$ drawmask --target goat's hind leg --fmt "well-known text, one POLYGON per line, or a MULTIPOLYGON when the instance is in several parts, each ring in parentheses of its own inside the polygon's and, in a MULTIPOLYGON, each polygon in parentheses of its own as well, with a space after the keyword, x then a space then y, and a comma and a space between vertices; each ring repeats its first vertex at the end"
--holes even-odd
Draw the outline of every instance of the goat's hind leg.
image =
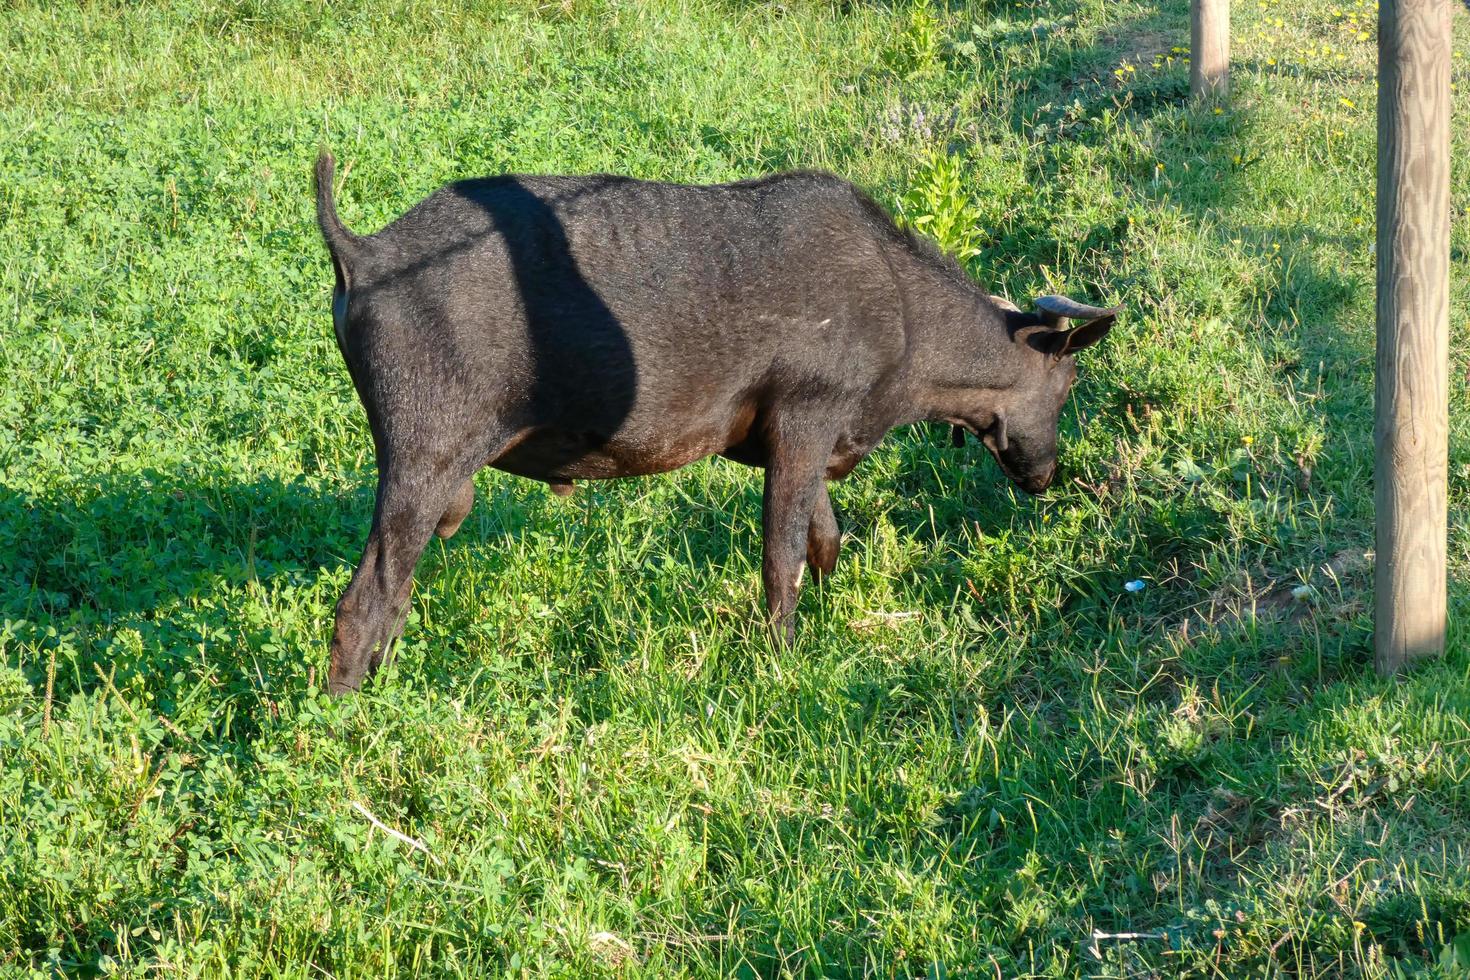
POLYGON ((840 532, 827 490, 824 486, 819 490, 814 506, 808 531, 806 550, 806 559, 814 583, 819 583, 836 568, 840 547, 840 532))
MULTIPOLYGON (((445 541, 456 533, 472 508, 474 501, 474 486, 473 477, 465 480, 433 530, 434 535, 445 541)), ((393 627, 387 640, 370 662, 370 670, 375 670, 382 664, 391 660, 395 644, 403 635, 412 593, 413 577, 409 576, 405 581, 394 601, 393 627)))
POLYGON ((361 560, 337 606, 329 676, 329 690, 336 695, 358 689, 364 677, 379 667, 390 654, 393 642, 401 633, 411 596, 414 567, 433 534, 446 538, 457 530, 473 506, 474 492, 472 477, 485 457, 463 458, 446 467, 417 462, 433 456, 423 450, 390 453, 381 469, 374 517, 361 560))

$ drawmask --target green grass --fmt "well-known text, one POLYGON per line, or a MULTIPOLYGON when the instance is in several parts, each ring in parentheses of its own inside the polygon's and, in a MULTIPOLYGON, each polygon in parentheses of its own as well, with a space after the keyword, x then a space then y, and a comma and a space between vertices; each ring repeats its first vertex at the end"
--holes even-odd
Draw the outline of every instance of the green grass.
POLYGON ((1454 938, 1470 932, 1470 553, 1465 355, 1470 297, 1470 17, 1457 15, 1451 486, 1451 652, 1395 682, 1371 673, 1372 418, 1373 16, 1361 1, 1236 3, 1235 98, 1218 113, 1186 105, 1187 3, 1079 0, 963 4, 632 2, 329 5, 278 0, 197 0, 149 6, 6 4, 0 24, 0 972, 191 976, 1455 976, 1454 938), (1039 502, 1015 493, 976 447, 954 452, 940 429, 899 431, 833 495, 846 536, 837 575, 803 596, 797 648, 774 652, 759 630, 759 474, 718 460, 662 478, 584 486, 572 500, 491 471, 461 535, 425 554, 400 658, 362 695, 333 703, 321 694, 332 609, 365 537, 374 480, 369 433, 330 333, 330 270, 312 220, 308 168, 323 141, 337 152, 345 218, 370 231, 449 179, 516 169, 720 181, 805 165, 834 169, 964 253, 976 278, 1018 299, 1053 290, 1127 305, 1124 321, 1087 360, 1064 424, 1063 481, 1039 502), (1148 934, 1090 951, 1092 930, 1148 934), (422 844, 428 855, 377 830, 363 811, 422 844))

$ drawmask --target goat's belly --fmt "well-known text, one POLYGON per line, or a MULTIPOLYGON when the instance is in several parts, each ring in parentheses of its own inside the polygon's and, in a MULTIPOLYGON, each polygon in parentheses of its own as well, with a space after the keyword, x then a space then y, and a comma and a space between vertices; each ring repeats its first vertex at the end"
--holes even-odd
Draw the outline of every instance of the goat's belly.
POLYGON ((725 447, 724 433, 706 432, 683 433, 673 438, 616 435, 608 439, 591 432, 573 432, 558 430, 542 430, 530 433, 490 463, 493 467, 524 477, 549 482, 607 479, 657 474, 674 470, 718 452, 725 447))

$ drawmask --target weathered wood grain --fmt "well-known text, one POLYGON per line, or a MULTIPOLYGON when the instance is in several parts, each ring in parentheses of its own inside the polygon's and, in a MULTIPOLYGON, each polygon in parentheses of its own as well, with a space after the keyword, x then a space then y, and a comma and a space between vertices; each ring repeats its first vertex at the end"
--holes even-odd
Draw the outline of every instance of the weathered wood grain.
POLYGON ((1229 0, 1191 0, 1191 95, 1196 98, 1220 98, 1228 93, 1230 68, 1229 0))
POLYGON ((1377 211, 1377 343, 1375 496, 1377 525, 1375 584, 1375 659, 1380 673, 1392 673, 1415 659, 1440 655, 1445 646, 1447 521, 1449 169, 1451 7, 1449 0, 1381 0, 1379 27, 1379 107, 1377 211))

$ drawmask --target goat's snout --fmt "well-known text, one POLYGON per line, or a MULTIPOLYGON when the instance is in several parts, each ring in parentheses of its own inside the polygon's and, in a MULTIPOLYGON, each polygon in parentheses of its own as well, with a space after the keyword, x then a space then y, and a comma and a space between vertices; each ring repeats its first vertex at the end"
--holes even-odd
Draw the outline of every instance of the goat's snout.
POLYGON ((1020 482, 1022 489, 1027 493, 1033 496, 1039 496, 1046 492, 1054 481, 1059 466, 1054 460, 1051 465, 1042 476, 1031 476, 1020 482))

